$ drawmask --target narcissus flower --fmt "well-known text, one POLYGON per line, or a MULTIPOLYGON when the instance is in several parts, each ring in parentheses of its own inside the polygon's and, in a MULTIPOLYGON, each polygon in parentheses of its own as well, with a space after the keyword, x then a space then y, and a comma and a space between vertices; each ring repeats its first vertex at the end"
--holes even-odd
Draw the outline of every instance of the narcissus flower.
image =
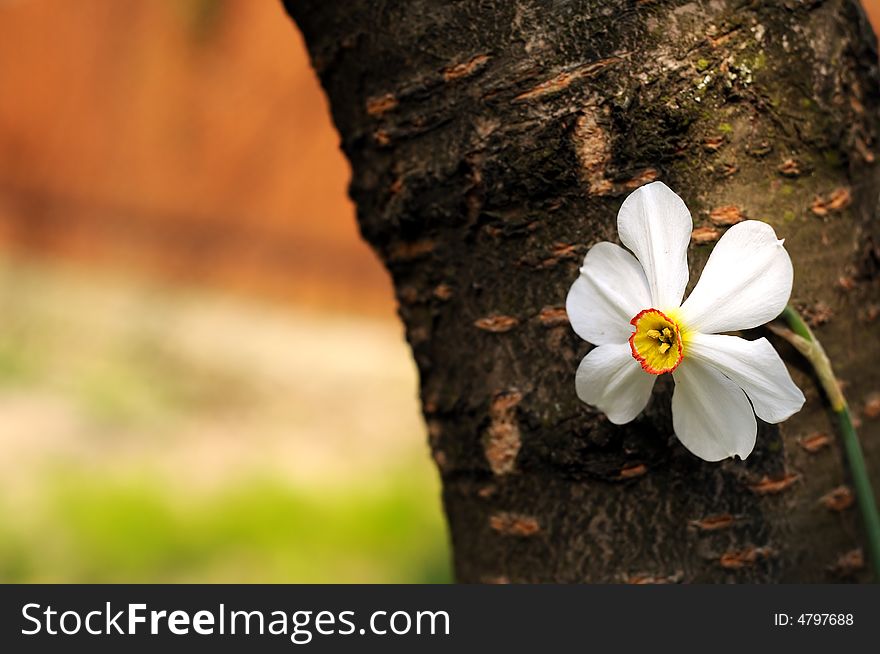
POLYGON ((632 421, 647 405, 657 376, 671 372, 676 386, 672 398, 673 429, 685 448, 707 462, 734 456, 747 457, 754 448, 757 428, 755 414, 768 423, 782 422, 800 409, 805 399, 767 339, 749 340, 721 333, 758 327, 778 316, 788 302, 794 275, 790 258, 770 225, 750 219, 732 226, 717 243, 694 289, 682 304, 688 279, 687 250, 693 227, 690 214, 682 199, 661 182, 655 182, 637 189, 624 200, 618 215, 619 239, 630 251, 610 242, 599 242, 588 251, 578 277, 567 295, 566 308, 574 332, 595 346, 580 363, 576 375, 576 392, 583 401, 602 410, 615 425, 632 421))

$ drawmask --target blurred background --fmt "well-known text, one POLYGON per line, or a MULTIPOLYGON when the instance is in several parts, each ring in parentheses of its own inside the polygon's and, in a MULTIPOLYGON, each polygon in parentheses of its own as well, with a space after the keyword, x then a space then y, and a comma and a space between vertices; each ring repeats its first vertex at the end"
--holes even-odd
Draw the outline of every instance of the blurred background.
POLYGON ((417 400, 417 376, 396 317, 390 281, 375 256, 360 239, 346 188, 349 175, 326 104, 295 27, 275 0, 81 0, 0 0, 0 582, 439 582, 451 577, 437 474, 430 458, 417 400))
MULTIPOLYGON (((358 236, 353 207, 345 195, 349 172, 300 36, 276 0, 76 0, 0 0, 0 582, 439 582, 451 578, 436 470, 430 460, 417 400, 417 375, 397 321, 390 283, 379 262, 358 236)), ((877 26, 880 0, 863 3, 877 26)))

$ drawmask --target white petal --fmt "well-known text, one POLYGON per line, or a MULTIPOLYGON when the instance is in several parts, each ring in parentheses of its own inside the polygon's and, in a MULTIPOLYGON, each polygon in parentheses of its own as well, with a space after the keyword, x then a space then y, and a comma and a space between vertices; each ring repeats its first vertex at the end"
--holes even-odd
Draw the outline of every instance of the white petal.
POLYGON ((598 346, 588 353, 579 366, 576 375, 576 389, 579 399, 598 408, 606 414, 613 424, 623 424, 631 421, 643 410, 649 399, 656 377, 645 372, 633 357, 629 343, 598 346))
POLYGON ((594 344, 623 343, 628 340, 633 330, 630 321, 638 312, 648 307, 650 302, 647 280, 641 267, 634 257, 622 248, 609 242, 599 242, 588 251, 578 278, 571 287, 566 300, 566 310, 574 331, 583 339, 594 344))
POLYGON ((753 410, 742 389, 716 370, 695 359, 687 359, 672 373, 676 384, 672 402, 673 426, 677 437, 687 449, 697 456, 707 461, 717 461, 737 455, 744 459, 752 452, 756 440, 757 424, 753 410))
POLYGON ((695 334, 689 338, 686 348, 687 356, 698 359, 721 372, 742 388, 750 400, 758 417, 770 423, 781 422, 800 410, 805 400, 802 393, 792 380, 781 358, 766 338, 750 341, 735 336, 695 334))
POLYGON ((779 315, 788 301, 792 288, 793 270, 789 256, 771 226, 763 222, 751 220, 736 224, 727 231, 715 247, 696 286, 682 307, 682 318, 687 328, 705 333, 713 333, 751 328, 764 324, 779 315))
POLYGON ((624 200, 618 215, 618 229, 621 242, 634 253, 645 270, 651 293, 652 307, 662 310, 679 308, 688 281, 687 250, 693 227, 691 216, 683 200, 662 182, 654 182, 637 189, 624 200))

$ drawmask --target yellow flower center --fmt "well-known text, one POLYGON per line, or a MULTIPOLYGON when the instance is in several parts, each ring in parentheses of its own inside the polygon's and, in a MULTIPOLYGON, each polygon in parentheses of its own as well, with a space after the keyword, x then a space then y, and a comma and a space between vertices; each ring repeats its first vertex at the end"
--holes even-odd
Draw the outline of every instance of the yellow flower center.
POLYGON ((677 322, 659 310, 655 309, 647 309, 642 311, 631 320, 631 324, 635 326, 635 330, 629 340, 633 356, 641 365, 646 372, 657 375, 673 371, 681 363, 684 353, 684 345, 682 337, 682 331, 677 322))

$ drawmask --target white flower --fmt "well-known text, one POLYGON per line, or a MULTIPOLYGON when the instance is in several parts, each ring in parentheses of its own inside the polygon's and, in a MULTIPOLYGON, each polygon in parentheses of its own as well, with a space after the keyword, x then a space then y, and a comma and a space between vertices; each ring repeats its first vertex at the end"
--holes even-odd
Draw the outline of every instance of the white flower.
POLYGON ((779 316, 789 299, 794 275, 790 258, 771 226, 751 219, 732 226, 717 243, 695 288, 682 304, 688 278, 687 251, 693 226, 691 216, 682 199, 661 182, 655 182, 637 189, 624 200, 618 215, 619 240, 634 254, 608 241, 592 246, 567 297, 566 309, 575 333, 595 346, 582 361, 576 373, 576 393, 585 402, 601 409, 615 425, 630 422, 646 407, 657 375, 671 372, 676 386, 671 400, 675 435, 690 452, 707 461, 716 461, 737 455, 744 459, 754 449, 757 427, 755 414, 768 423, 782 422, 801 408, 805 397, 792 381, 780 357, 765 338, 752 341, 720 333, 757 327, 779 316))

